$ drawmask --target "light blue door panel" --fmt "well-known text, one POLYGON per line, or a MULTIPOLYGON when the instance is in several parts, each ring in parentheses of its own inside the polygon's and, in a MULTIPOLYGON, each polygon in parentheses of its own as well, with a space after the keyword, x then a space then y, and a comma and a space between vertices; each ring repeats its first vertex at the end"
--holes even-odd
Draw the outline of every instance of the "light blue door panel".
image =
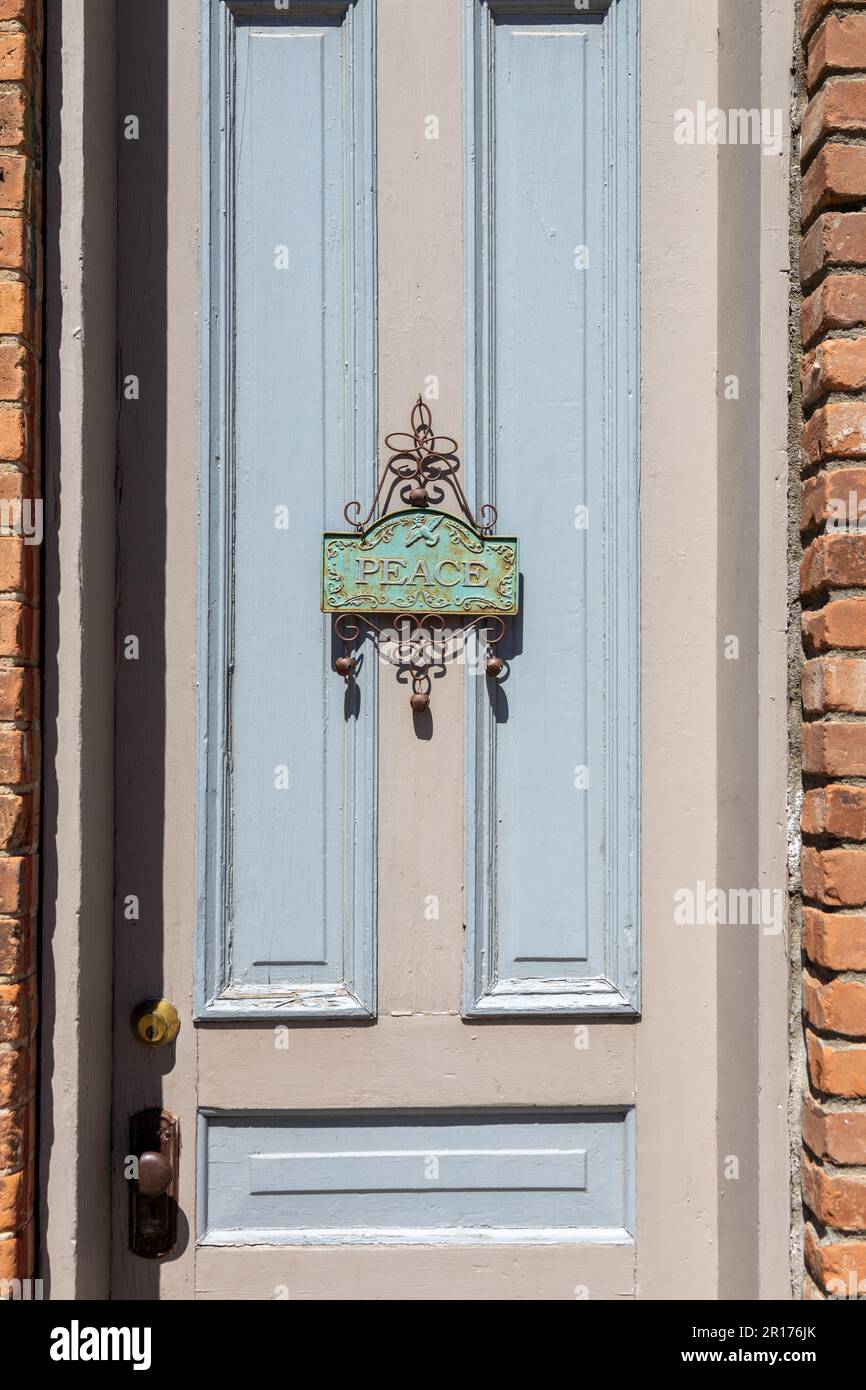
POLYGON ((204 6, 209 47, 206 215, 212 242, 203 310, 209 328, 205 386, 210 404, 203 443, 209 582, 203 619, 209 676, 202 726, 206 729, 202 903, 204 951, 199 984, 199 1011, 209 1016, 367 1015, 373 1011, 373 953, 376 706, 373 664, 360 671, 357 704, 347 706, 345 686, 332 677, 331 622, 319 613, 319 551, 321 530, 338 523, 345 497, 368 493, 375 461, 375 417, 368 390, 375 343, 372 114, 372 2, 295 4, 288 10, 222 0, 204 6))
POLYGON ((510 722, 500 730, 494 796, 503 813, 497 824, 500 971, 510 975, 591 973, 588 922, 600 913, 600 880, 587 870, 601 853, 602 826, 592 812, 598 801, 575 792, 575 767, 589 762, 590 786, 603 772, 588 726, 588 690, 599 686, 598 632, 583 620, 589 604, 599 603, 597 555, 589 554, 594 532, 576 535, 574 505, 585 501, 595 512, 599 487, 598 472, 587 463, 600 454, 601 418, 589 345, 599 337, 601 259, 579 273, 574 266, 577 245, 600 247, 603 233, 601 198, 587 199, 587 189, 600 189, 601 23, 577 22, 574 15, 560 23, 499 22, 494 26, 494 297, 496 321, 493 368, 496 501, 504 518, 514 517, 523 542, 522 654, 512 665, 507 690, 510 722))
POLYGON ((477 500, 495 500, 500 526, 521 536, 521 614, 499 650, 508 658, 508 677, 497 686, 468 679, 466 1013, 633 1012, 637 1003, 637 394, 637 45, 636 0, 612 0, 584 12, 565 4, 522 5, 465 0, 466 332, 468 449, 477 500))
POLYGON ((632 1235, 632 1113, 490 1112, 480 1114, 449 1113, 351 1112, 311 1115, 204 1112, 200 1118, 200 1191, 207 1196, 200 1237, 204 1244, 285 1243, 426 1242, 439 1243, 502 1240, 627 1240, 632 1235))

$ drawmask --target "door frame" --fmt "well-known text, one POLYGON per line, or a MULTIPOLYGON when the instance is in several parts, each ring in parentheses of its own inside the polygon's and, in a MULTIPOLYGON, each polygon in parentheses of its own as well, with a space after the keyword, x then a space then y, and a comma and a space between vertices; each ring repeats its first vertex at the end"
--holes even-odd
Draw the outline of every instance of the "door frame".
MULTIPOLYGON (((713 941, 687 940, 667 925, 671 889, 716 872, 721 793, 716 761, 718 640, 727 624, 718 604, 720 566, 728 562, 718 545, 718 398, 715 365, 688 351, 688 334, 708 322, 721 359, 733 339, 717 300, 723 200, 719 201, 717 150, 677 150, 669 127, 678 73, 688 72, 689 91, 721 92, 715 28, 729 1, 686 0, 674 33, 666 0, 642 0, 642 70, 642 509, 644 833, 641 899, 645 924, 643 1020, 592 1028, 635 1029, 638 1155, 638 1290, 646 1297, 717 1297, 740 1246, 764 1297, 789 1297, 788 1238, 790 1179, 787 1142, 789 962, 782 938, 759 954, 758 1017, 743 1035, 713 941), (721 1230, 719 1164, 731 1150, 714 1117, 721 1086, 746 1086, 749 1115, 742 1152, 757 1180, 751 1198, 721 1230), (693 561, 689 588, 664 581, 673 536, 693 561), (705 708, 703 749, 690 756, 688 786, 670 772, 695 736, 694 703, 705 708), (752 1075, 737 1079, 737 1047, 752 1051, 761 1097, 753 1097, 752 1075), (695 1099, 676 1165, 670 1162, 672 1132, 681 1133, 684 1098, 695 1099), (663 254, 674 231, 682 252, 670 264, 663 254), (671 834, 670 805, 691 830, 671 834), (690 448, 672 451, 671 419, 690 448), (672 1246, 680 1250, 680 1270, 665 1269, 672 1246), (643 1191, 642 1164, 654 1190, 643 1191)), ((111 1173, 103 1142, 110 1103, 111 940, 114 920, 110 781, 113 753, 111 722, 98 718, 114 680, 115 618, 106 602, 115 565, 113 525, 101 524, 114 508, 114 401, 104 387, 113 368, 116 327, 113 287, 104 271, 116 253, 111 192, 118 118, 112 0, 70 0, 63 33, 52 5, 47 29, 48 218, 59 190, 47 244, 46 493, 60 514, 55 537, 47 527, 45 727, 64 731, 55 762, 46 768, 45 879, 43 887, 42 1266, 52 1298, 108 1296, 108 1195, 111 1173), (75 1036, 77 1048, 59 1047, 57 1039, 75 1036)), ((761 761, 758 798, 741 833, 757 837, 761 886, 785 889, 786 841, 777 819, 786 781, 785 498, 787 343, 787 160, 783 157, 760 165, 760 196, 767 215, 761 245, 761 388, 748 407, 757 412, 762 458, 779 462, 761 481, 761 543, 748 601, 759 604, 760 702, 746 712, 757 721, 761 761)), ((755 0, 749 16, 761 26, 760 105, 788 111, 789 63, 794 31, 792 0, 755 0)), ((197 0, 186 15, 169 6, 172 90, 180 92, 197 24, 197 0)), ((190 922, 185 899, 169 905, 171 970, 191 972, 190 922)), ((185 238, 170 272, 178 324, 197 287, 183 287, 183 269, 194 250, 185 238)), ((170 150, 170 207, 188 200, 189 151, 170 150)), ((604 1046, 579 1087, 575 1104, 598 1103, 604 1046)), ((169 1277, 161 1296, 186 1297, 184 1279, 169 1277)), ((167 559, 184 573, 189 560, 174 544, 167 559)), ((173 806, 172 828, 182 830, 186 807, 173 806)), ((619 1058, 630 1069, 630 1048, 616 1043, 619 1058)), ((187 1136, 185 1167, 191 1172, 194 1143, 187 1136)), ((180 411, 183 393, 178 383, 172 409, 180 411)), ((177 478, 185 498, 190 480, 177 478)), ((724 254, 740 254, 729 239, 724 254)))

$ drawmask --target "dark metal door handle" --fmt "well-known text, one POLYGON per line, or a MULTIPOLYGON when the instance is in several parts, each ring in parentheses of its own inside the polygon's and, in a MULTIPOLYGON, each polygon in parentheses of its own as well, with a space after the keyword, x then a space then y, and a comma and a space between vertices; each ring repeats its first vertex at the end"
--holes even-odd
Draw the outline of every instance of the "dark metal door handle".
POLYGON ((161 1152, 146 1151, 139 1156, 138 1167, 138 1192, 146 1197, 155 1197, 163 1195, 171 1185, 173 1174, 170 1161, 166 1155, 161 1152))
POLYGON ((130 1120, 130 1155, 137 1160, 130 1179, 129 1216, 129 1249, 143 1258, 156 1259, 169 1255, 177 1243, 178 1221, 178 1178, 180 1145, 177 1117, 155 1107, 132 1116, 130 1120))

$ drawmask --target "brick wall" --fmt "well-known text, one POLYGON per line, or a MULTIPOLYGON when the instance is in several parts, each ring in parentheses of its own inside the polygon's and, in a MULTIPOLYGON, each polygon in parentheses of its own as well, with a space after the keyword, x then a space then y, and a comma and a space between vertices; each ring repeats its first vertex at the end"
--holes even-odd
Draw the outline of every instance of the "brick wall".
POLYGON ((800 276, 802 284, 802 528, 804 551, 800 573, 805 659, 802 680, 803 851, 802 864, 804 981, 803 1002, 809 1089, 804 1108, 802 1187, 805 1219, 806 1297, 866 1295, 866 6, 859 0, 802 0, 801 33, 805 45, 808 105, 803 119, 800 276))
POLYGON ((39 753, 38 699, 40 546, 41 528, 41 509, 33 505, 40 495, 39 393, 40 389, 41 209, 41 0, 0 0, 0 500, 2 532, 0 536, 0 1281, 30 1277, 34 1266, 36 949, 35 919, 38 875, 39 753))

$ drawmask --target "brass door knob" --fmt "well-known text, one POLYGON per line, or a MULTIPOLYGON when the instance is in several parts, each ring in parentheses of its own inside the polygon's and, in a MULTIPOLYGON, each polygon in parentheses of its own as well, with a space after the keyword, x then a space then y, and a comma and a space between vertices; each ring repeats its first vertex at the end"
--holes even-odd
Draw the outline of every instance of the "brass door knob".
POLYGON ((174 1041, 180 1029, 180 1019, 174 1006, 168 999, 146 1000, 134 1010, 132 1018, 133 1031, 140 1042, 152 1047, 164 1046, 174 1041))
POLYGON ((147 1198, 160 1196, 167 1191, 171 1184, 173 1175, 171 1163, 166 1155, 160 1152, 145 1151, 138 1158, 138 1191, 147 1198))

